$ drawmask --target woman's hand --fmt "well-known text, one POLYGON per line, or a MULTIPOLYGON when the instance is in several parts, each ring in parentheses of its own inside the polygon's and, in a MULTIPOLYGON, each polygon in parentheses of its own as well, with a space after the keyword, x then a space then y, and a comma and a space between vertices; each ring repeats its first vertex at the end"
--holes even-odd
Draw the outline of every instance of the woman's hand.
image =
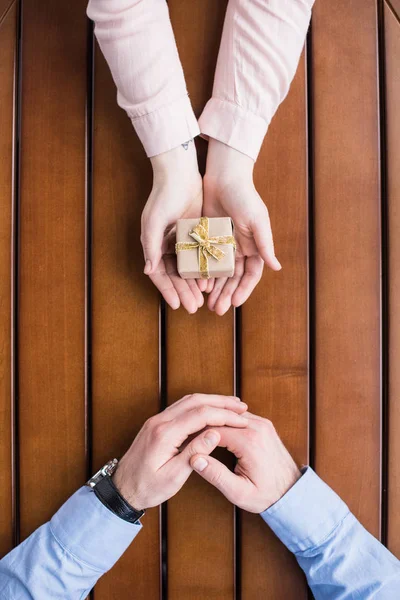
POLYGON ((264 263, 277 272, 281 266, 275 255, 270 221, 268 211, 265 205, 254 186, 253 179, 254 162, 249 157, 214 139, 210 139, 207 160, 206 174, 204 178, 204 194, 203 215, 210 217, 229 216, 234 221, 237 246, 235 272, 234 277, 199 282, 200 289, 209 293, 208 307, 221 315, 228 311, 231 305, 238 307, 246 301, 261 278, 264 263))
POLYGON ((203 199, 202 180, 198 170, 196 149, 193 140, 168 152, 151 158, 153 170, 153 187, 142 214, 141 239, 145 260, 145 272, 159 290, 168 304, 174 309, 179 308, 180 304, 190 313, 195 313, 204 301, 203 296, 195 280, 187 280, 181 279, 177 271, 177 267, 175 251, 175 225, 177 220, 183 218, 193 218, 201 216, 203 199))

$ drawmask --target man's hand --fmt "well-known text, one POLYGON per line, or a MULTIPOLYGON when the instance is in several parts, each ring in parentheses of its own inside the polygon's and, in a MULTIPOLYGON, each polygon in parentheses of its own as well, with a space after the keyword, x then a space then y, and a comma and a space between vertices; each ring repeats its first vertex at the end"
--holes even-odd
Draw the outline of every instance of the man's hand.
POLYGON ((238 307, 246 301, 262 276, 264 262, 273 270, 280 270, 281 266, 275 255, 270 221, 267 208, 255 188, 253 182, 253 172, 254 162, 249 157, 214 139, 210 139, 208 149, 206 174, 204 178, 204 194, 203 215, 210 217, 229 216, 234 221, 237 245, 235 275, 231 279, 223 278, 206 282, 199 282, 200 289, 209 293, 208 307, 221 315, 228 311, 231 305, 238 307))
POLYGON ((202 180, 198 170, 196 149, 193 140, 185 144, 163 154, 151 158, 153 170, 153 187, 142 214, 141 237, 145 260, 145 267, 144 271, 150 278, 159 290, 168 304, 174 309, 179 308, 180 304, 190 313, 195 313, 204 302, 203 296, 198 287, 196 280, 184 280, 178 276, 175 251, 175 225, 177 220, 181 218, 193 218, 201 216, 203 196, 202 189, 202 180))
POLYGON ((247 412, 245 416, 249 418, 249 424, 247 428, 242 430, 236 430, 225 427, 214 429, 220 434, 221 438, 219 445, 225 447, 237 457, 238 461, 233 472, 217 460, 200 452, 190 460, 193 469, 223 493, 229 501, 243 509, 255 513, 261 513, 275 503, 294 485, 301 475, 300 471, 284 446, 270 421, 247 412))
POLYGON ((220 434, 212 428, 199 434, 182 449, 182 445, 190 436, 210 427, 226 426, 234 429, 248 426, 248 420, 241 415, 248 407, 237 398, 214 395, 194 394, 183 398, 146 422, 133 442, 130 448, 121 460, 113 477, 113 481, 125 499, 137 510, 153 507, 167 500, 177 493, 191 474, 190 458, 196 454, 208 455, 217 447, 220 440, 220 434))

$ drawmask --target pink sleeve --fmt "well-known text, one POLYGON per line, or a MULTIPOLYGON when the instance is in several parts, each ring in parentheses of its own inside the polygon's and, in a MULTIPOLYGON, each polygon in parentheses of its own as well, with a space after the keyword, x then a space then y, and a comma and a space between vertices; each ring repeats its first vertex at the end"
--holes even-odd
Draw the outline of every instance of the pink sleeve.
POLYGON ((111 70, 118 91, 117 96, 118 103, 128 114, 148 156, 153 156, 167 151, 178 146, 199 134, 199 127, 191 106, 165 0, 90 0, 87 11, 88 16, 95 22, 95 35, 111 70))
POLYGON ((256 160, 270 122, 279 105, 286 96, 296 71, 309 25, 313 0, 229 0, 216 70, 212 97, 208 102, 199 120, 201 133, 218 140, 238 150, 256 160))

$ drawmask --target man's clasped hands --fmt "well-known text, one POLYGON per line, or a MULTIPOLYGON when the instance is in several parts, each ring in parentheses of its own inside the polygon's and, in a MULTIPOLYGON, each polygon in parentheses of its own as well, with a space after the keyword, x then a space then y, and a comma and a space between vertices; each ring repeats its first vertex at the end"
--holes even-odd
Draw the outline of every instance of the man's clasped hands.
POLYGON ((261 513, 281 498, 301 476, 300 471, 284 446, 270 421, 248 412, 247 405, 238 398, 218 395, 192 394, 183 398, 147 421, 120 462, 113 476, 114 483, 127 502, 137 510, 154 507, 174 496, 181 488, 194 470, 215 487, 232 503, 248 512, 261 513), (217 446, 225 447, 236 456, 237 462, 233 472, 215 458, 210 455, 217 446))
POLYGON ((191 314, 204 304, 203 292, 208 294, 208 308, 223 316, 231 306, 238 307, 246 301, 261 278, 264 263, 275 271, 281 270, 281 266, 275 255, 269 215, 266 206, 255 188, 253 181, 254 161, 244 154, 214 139, 210 139, 208 148, 206 172, 203 180, 199 172, 196 149, 193 141, 151 159, 153 171, 153 187, 142 215, 141 238, 145 260, 144 272, 148 275, 172 309, 177 309, 181 305, 191 314), (204 280, 184 280, 178 275, 174 250, 174 227, 179 218, 196 218, 201 216, 214 217, 229 216, 234 222, 237 247, 234 277, 204 280))

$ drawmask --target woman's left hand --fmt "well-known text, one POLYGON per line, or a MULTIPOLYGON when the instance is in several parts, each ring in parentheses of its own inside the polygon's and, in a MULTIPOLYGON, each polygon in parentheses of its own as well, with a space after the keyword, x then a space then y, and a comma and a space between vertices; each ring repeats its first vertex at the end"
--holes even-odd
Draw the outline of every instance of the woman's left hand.
POLYGON ((264 263, 277 272, 281 266, 275 254, 268 210, 254 186, 253 179, 253 170, 254 162, 249 157, 218 141, 211 139, 209 143, 206 174, 203 181, 204 192, 203 215, 210 217, 228 216, 234 221, 237 246, 235 272, 233 277, 199 282, 200 289, 209 293, 208 304, 209 309, 214 310, 220 315, 225 314, 231 306, 239 306, 247 300, 261 278, 264 263))

